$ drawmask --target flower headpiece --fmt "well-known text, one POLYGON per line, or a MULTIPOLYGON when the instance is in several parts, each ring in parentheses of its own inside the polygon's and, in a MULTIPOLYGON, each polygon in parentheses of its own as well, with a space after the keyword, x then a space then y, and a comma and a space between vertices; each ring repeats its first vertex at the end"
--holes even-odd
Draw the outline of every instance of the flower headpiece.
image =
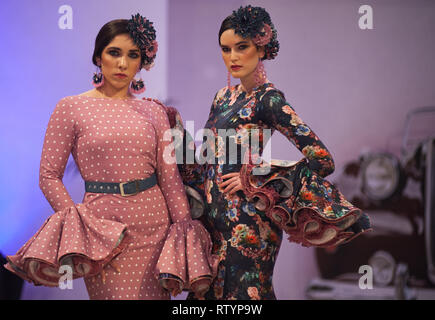
POLYGON ((156 31, 153 26, 153 23, 140 15, 138 12, 136 15, 132 15, 132 18, 128 21, 128 25, 127 27, 134 42, 139 48, 141 51, 141 57, 143 62, 142 67, 148 71, 154 64, 154 60, 158 49, 158 44, 156 40, 156 31))
POLYGON ((275 58, 279 50, 279 43, 277 39, 277 32, 273 24, 269 15, 265 9, 260 7, 253 7, 249 5, 245 7, 240 7, 237 11, 233 11, 230 19, 232 26, 237 34, 244 38, 250 37, 256 45, 265 47, 265 55, 263 59, 267 59, 271 60, 275 58))

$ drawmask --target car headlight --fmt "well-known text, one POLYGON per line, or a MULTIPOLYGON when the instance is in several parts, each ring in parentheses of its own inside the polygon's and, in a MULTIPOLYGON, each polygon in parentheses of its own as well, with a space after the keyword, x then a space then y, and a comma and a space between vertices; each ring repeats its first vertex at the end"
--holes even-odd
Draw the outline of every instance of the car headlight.
POLYGON ((361 168, 362 186, 362 192, 371 200, 379 201, 388 200, 403 189, 405 177, 403 173, 398 159, 393 155, 385 153, 378 153, 376 154, 371 154, 364 158, 361 168))
POLYGON ((392 283, 394 279, 395 273, 396 264, 395 260, 391 254, 385 251, 378 251, 369 259, 369 263, 373 270, 373 275, 375 283, 381 286, 386 286, 392 283))

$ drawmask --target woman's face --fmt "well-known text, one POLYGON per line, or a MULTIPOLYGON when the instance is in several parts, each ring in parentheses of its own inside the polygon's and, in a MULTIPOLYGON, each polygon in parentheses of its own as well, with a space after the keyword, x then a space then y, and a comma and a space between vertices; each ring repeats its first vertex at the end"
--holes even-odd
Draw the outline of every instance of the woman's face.
POLYGON ((100 58, 96 59, 101 68, 104 77, 105 85, 108 84, 117 89, 122 89, 129 85, 138 71, 141 64, 141 56, 140 49, 134 43, 128 34, 122 34, 115 37, 103 50, 100 58))
POLYGON ((264 55, 264 47, 257 47, 249 37, 245 39, 235 33, 233 29, 228 29, 221 34, 220 41, 221 51, 224 62, 228 70, 234 78, 244 79, 252 75, 259 61, 264 55))

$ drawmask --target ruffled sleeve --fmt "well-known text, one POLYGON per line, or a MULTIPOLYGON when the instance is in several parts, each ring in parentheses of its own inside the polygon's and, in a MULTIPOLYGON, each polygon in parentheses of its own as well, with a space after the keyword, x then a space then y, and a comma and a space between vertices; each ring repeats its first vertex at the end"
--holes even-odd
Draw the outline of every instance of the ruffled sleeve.
POLYGON ((264 124, 279 131, 302 152, 305 158, 298 162, 292 163, 288 161, 276 161, 258 166, 250 164, 242 166, 241 175, 245 196, 254 202, 257 208, 266 212, 270 219, 287 233, 290 241, 306 246, 328 247, 342 244, 371 229, 369 220, 367 215, 347 201, 335 186, 323 178, 335 171, 334 163, 330 152, 309 126, 300 119, 291 105, 286 101, 282 92, 276 89, 271 89, 262 96, 259 105, 260 117, 264 124))
POLYGON ((87 207, 83 204, 78 204, 58 211, 48 218, 31 239, 13 256, 7 256, 8 262, 5 267, 25 280, 37 285, 52 286, 58 286, 61 275, 59 271, 61 266, 66 265, 71 268, 73 278, 93 276, 101 272, 104 267, 114 258, 125 249, 128 242, 125 235, 126 225, 118 222, 99 218, 91 214, 87 207))
POLYGON ((157 157, 157 166, 156 170, 159 181, 159 185, 164 195, 172 221, 161 254, 157 263, 157 271, 161 280, 169 278, 180 280, 180 288, 189 289, 194 281, 207 277, 211 280, 215 275, 217 267, 212 254, 212 244, 210 236, 202 224, 198 221, 191 219, 189 203, 187 199, 185 189, 176 164, 164 158, 164 150, 175 150, 169 146, 174 142, 163 139, 166 130, 170 130, 169 120, 166 107, 157 101, 153 101, 161 104, 154 109, 158 114, 159 123, 155 126, 158 138, 157 157))
POLYGON ((257 209, 265 211, 267 216, 289 236, 288 240, 305 246, 330 247, 346 243, 366 232, 371 230, 369 218, 366 214, 346 200, 340 191, 332 184, 310 168, 307 160, 303 159, 297 162, 281 161, 273 161, 269 164, 264 164, 256 166, 249 164, 243 165, 241 171, 241 179, 246 197, 254 203, 257 209), (256 167, 256 175, 251 173, 256 167))
POLYGON ((198 280, 205 278, 212 280, 216 274, 218 259, 215 255, 212 255, 212 246, 210 236, 199 220, 186 220, 171 225, 160 257, 157 265, 160 275, 160 279, 172 278, 180 281, 180 287, 186 289, 190 289, 193 283, 198 280))

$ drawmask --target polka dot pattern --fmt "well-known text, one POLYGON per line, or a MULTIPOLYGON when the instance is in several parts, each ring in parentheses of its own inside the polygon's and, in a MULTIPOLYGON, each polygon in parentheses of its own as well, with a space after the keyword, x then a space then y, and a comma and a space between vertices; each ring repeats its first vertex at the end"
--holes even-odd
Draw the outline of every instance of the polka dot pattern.
POLYGON ((209 234, 199 221, 193 220, 172 224, 166 241, 159 260, 157 266, 161 273, 168 273, 178 276, 184 283, 184 288, 189 289, 191 284, 197 279, 206 276, 216 276, 217 268, 219 261, 219 256, 211 254, 211 240, 209 234), (175 260, 173 257, 179 257, 175 260))
MULTIPOLYGON (((55 212, 32 238, 9 261, 26 272, 26 263, 32 258, 56 267, 64 254, 78 253, 93 260, 107 260, 125 232, 122 244, 128 247, 111 260, 120 269, 119 273, 109 265, 105 266, 105 283, 100 274, 84 278, 90 299, 168 299, 170 295, 159 285, 158 272, 179 275, 187 282, 198 275, 210 275, 212 271, 210 258, 211 242, 208 234, 199 222, 191 220, 187 198, 176 164, 165 161, 164 151, 170 148, 169 141, 164 141, 163 136, 169 125, 166 112, 163 106, 151 100, 127 100, 74 96, 61 99, 50 117, 45 136, 40 166, 40 188, 55 212), (133 196, 123 197, 118 194, 85 193, 83 203, 75 205, 62 182, 64 169, 71 153, 85 181, 122 182, 146 178, 155 172, 159 184, 133 196)), ((29 275, 20 275, 28 280, 29 275)))

